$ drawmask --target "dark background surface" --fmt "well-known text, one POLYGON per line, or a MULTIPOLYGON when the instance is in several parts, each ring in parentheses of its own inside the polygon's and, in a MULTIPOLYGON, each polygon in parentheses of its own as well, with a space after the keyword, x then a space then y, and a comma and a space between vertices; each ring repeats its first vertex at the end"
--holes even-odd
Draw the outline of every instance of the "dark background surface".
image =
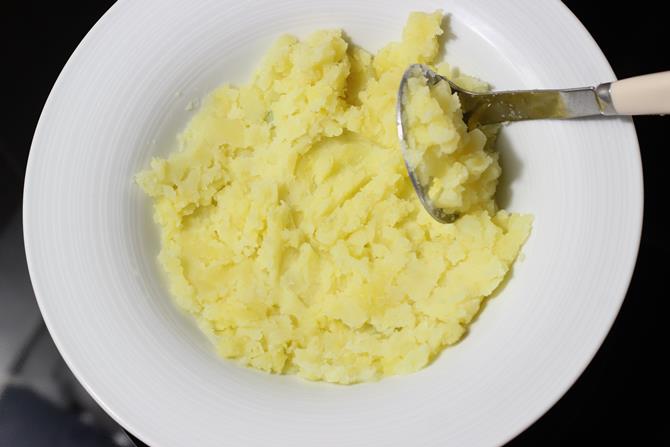
MULTIPOLYGON (((542 418, 508 445, 512 446, 599 445, 617 444, 624 439, 632 440, 634 445, 658 445, 663 443, 661 436, 663 402, 661 396, 667 392, 667 371, 663 357, 667 354, 666 335, 659 330, 668 293, 662 288, 670 256, 668 232, 664 230, 668 188, 665 161, 670 117, 641 117, 635 119, 643 160, 645 180, 645 206, 643 235, 638 262, 630 289, 621 312, 605 342, 590 366, 568 393, 542 418)), ((73 3, 16 2, 4 5, 0 20, 3 75, 0 140, 0 231, 20 209, 24 170, 32 135, 42 107, 55 80, 69 56, 89 29, 112 3, 108 1, 73 3)), ((640 1, 631 8, 605 7, 605 2, 564 1, 589 30, 603 50, 619 78, 669 69, 667 19, 655 7, 662 2, 640 1)), ((0 313, 2 309, 4 291, 0 289, 0 313)), ((26 444, 26 447, 38 447, 43 444, 26 444)))

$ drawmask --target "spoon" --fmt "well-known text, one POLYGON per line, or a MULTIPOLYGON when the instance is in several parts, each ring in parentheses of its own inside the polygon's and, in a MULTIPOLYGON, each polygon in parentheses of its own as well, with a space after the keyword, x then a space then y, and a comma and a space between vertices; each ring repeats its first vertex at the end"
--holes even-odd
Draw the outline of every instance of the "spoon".
POLYGON ((463 119, 469 130, 483 125, 525 120, 544 119, 565 119, 599 115, 605 116, 618 115, 642 115, 670 113, 670 71, 639 76, 622 80, 604 83, 594 87, 548 90, 524 90, 477 93, 463 89, 423 64, 413 64, 406 69, 401 80, 397 96, 396 111, 397 130, 401 148, 410 179, 423 206, 433 218, 442 223, 452 223, 458 218, 458 214, 448 212, 434 205, 428 195, 427 189, 421 182, 408 161, 407 127, 404 110, 408 79, 416 77, 424 77, 429 87, 445 80, 453 91, 458 95, 463 113, 463 119))

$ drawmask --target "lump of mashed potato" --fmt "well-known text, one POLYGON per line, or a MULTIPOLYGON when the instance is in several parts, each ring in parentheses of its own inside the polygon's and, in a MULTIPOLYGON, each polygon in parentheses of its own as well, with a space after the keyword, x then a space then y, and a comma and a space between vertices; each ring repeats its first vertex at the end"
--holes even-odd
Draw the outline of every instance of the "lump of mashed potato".
MULTIPOLYGON (((417 176, 419 181, 427 190, 427 194, 434 205, 449 214, 459 214, 485 209, 493 213, 495 205, 491 198, 495 192, 500 170, 497 160, 497 154, 486 151, 487 137, 482 129, 467 130, 458 96, 453 94, 448 83, 443 81, 428 87, 426 78, 422 76, 408 78, 406 94, 403 98, 405 111, 404 120, 407 131, 407 161, 417 176)), ((485 128, 494 139, 498 130, 498 126, 489 126, 485 128)), ((469 82, 477 90, 486 90, 486 85, 469 82)))
MULTIPOLYGON (((202 329, 212 338, 220 355, 261 370, 347 384, 423 369, 444 347, 459 341, 481 304, 505 278, 530 230, 531 217, 496 210, 493 197, 500 170, 496 154, 483 151, 484 135, 478 131, 467 133, 461 121, 457 97, 443 91, 423 97, 414 112, 424 129, 415 142, 437 148, 448 156, 434 160, 440 202, 458 209, 462 217, 452 224, 439 224, 424 211, 409 182, 397 141, 394 112, 396 92, 402 72, 409 63, 436 64, 443 13, 430 14, 412 13, 399 42, 389 44, 375 56, 347 42, 340 30, 319 31, 302 41, 288 35, 277 40, 249 84, 237 88, 226 84, 213 92, 179 137, 180 149, 167 159, 153 159, 150 169, 137 175, 140 186, 154 199, 155 219, 161 229, 162 248, 159 257, 177 304, 194 315, 202 329)), ((472 88, 482 88, 481 83, 456 73, 443 63, 435 69, 472 88)))

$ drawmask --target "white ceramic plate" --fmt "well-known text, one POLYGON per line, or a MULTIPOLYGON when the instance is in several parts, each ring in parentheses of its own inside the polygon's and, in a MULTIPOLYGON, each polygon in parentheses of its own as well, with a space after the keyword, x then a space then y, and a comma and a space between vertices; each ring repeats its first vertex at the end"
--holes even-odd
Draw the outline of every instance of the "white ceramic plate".
POLYGON ((567 122, 517 123, 504 129, 502 200, 511 209, 536 215, 533 232, 505 290, 490 302, 463 342, 445 351, 434 364, 419 373, 356 386, 344 387, 263 374, 219 359, 191 320, 173 307, 155 259, 159 246, 148 200, 133 183, 132 176, 154 157, 174 150, 174 136, 191 115, 186 106, 224 81, 244 82, 274 38, 287 31, 300 35, 325 27, 342 27, 358 43, 372 50, 398 37, 409 11, 442 9, 452 14, 453 39, 447 45, 448 60, 501 88, 539 88, 581 86, 612 80, 614 74, 592 38, 560 1, 516 0, 408 1, 398 0, 201 0, 129 0, 117 3, 87 35, 62 72, 46 104, 33 140, 25 186, 24 209, 25 244, 33 283, 42 313, 59 349, 80 381, 104 408, 125 427, 152 446, 490 446, 503 444, 537 419, 569 388, 596 352, 620 308, 634 267, 640 234, 643 203, 640 160, 634 127, 629 119, 596 119, 567 122))

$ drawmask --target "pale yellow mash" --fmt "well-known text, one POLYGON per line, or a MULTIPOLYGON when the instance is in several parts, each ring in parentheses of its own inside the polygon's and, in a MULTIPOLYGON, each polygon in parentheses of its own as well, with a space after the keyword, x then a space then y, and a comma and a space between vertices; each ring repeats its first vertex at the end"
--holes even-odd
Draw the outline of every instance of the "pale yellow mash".
MULTIPOLYGON (((468 133, 462 122, 458 99, 445 90, 429 96, 426 86, 416 86, 417 102, 413 108, 418 131, 416 143, 427 147, 425 157, 439 181, 434 192, 436 200, 463 215, 453 225, 436 223, 423 209, 410 184, 397 141, 394 111, 399 78, 409 63, 436 64, 443 14, 439 13, 412 13, 399 42, 390 43, 374 56, 347 41, 340 30, 319 31, 302 41, 287 35, 276 41, 249 84, 237 88, 226 84, 214 91, 178 138, 181 148, 167 159, 153 159, 150 169, 137 175, 140 186, 154 199, 155 219, 161 229, 162 248, 159 257, 177 304, 194 315, 202 329, 212 338, 220 355, 262 370, 346 384, 413 372, 423 368, 445 347, 458 341, 488 295, 501 284, 529 233, 532 217, 497 210, 493 197, 500 172, 497 154, 482 149, 486 138, 479 130, 468 133)), ((486 87, 442 64, 435 69, 473 90, 486 87)))

